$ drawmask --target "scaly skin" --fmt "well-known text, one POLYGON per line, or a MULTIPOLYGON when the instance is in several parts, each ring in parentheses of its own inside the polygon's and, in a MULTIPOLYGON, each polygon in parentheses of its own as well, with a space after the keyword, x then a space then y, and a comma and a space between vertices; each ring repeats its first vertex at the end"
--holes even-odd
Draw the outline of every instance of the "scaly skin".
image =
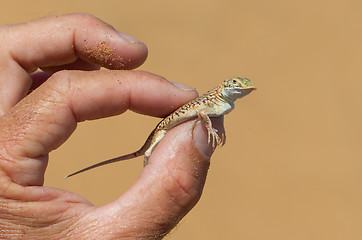
POLYGON ((142 147, 138 151, 125 155, 111 159, 95 164, 64 177, 67 178, 88 170, 111 163, 134 158, 139 156, 144 155, 144 166, 148 164, 148 159, 153 150, 166 133, 169 130, 175 126, 192 118, 198 117, 208 130, 208 143, 212 138, 212 145, 214 148, 218 145, 223 144, 225 140, 223 135, 220 139, 217 133, 217 130, 213 128, 209 117, 216 117, 224 115, 230 112, 234 107, 234 103, 236 99, 241 98, 248 94, 252 91, 256 89, 250 80, 246 78, 233 77, 224 81, 217 87, 209 91, 205 94, 182 106, 165 118, 159 122, 155 129, 151 133, 142 147))

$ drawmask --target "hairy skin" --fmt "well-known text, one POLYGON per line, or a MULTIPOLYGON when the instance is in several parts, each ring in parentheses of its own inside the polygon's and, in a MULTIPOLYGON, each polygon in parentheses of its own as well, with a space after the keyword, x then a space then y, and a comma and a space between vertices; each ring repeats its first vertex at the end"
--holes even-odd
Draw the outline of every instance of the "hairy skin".
MULTIPOLYGON (((68 191, 42 186, 49 153, 64 143, 76 128, 77 122, 101 118, 120 114, 129 109, 138 113, 159 117, 167 115, 178 107, 196 97, 198 93, 183 86, 173 84, 161 77, 147 72, 129 70, 141 65, 147 57, 147 47, 138 40, 117 32, 111 26, 88 14, 70 14, 72 15, 53 16, 25 23, 0 27, 0 36, 3 48, 0 56, 0 159, 0 239, 160 239, 168 233, 197 202, 201 195, 213 149, 207 142, 207 130, 200 124, 195 121, 189 121, 170 130, 152 154, 149 163, 132 187, 115 201, 100 207, 96 207, 82 197, 68 191), (113 71, 97 71, 102 66, 113 71), (146 88, 148 94, 143 94, 146 88)), ((222 131, 222 117, 214 122, 214 126, 222 131)))

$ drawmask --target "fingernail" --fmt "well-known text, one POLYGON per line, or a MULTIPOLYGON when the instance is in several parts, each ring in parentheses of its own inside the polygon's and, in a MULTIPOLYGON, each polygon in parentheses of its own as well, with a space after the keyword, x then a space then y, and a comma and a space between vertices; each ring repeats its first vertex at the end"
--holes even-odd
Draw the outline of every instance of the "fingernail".
POLYGON ((144 44, 143 42, 131 36, 121 32, 118 32, 119 34, 120 35, 125 39, 131 43, 131 44, 135 44, 139 43, 144 44))
POLYGON ((187 85, 181 83, 175 82, 170 81, 171 83, 179 89, 185 91, 193 91, 196 89, 194 88, 193 88, 187 85))
POLYGON ((208 133, 206 129, 199 120, 198 122, 197 120, 194 130, 193 134, 193 138, 195 145, 199 152, 207 158, 209 159, 213 153, 215 151, 214 150, 210 144, 208 144, 208 133))

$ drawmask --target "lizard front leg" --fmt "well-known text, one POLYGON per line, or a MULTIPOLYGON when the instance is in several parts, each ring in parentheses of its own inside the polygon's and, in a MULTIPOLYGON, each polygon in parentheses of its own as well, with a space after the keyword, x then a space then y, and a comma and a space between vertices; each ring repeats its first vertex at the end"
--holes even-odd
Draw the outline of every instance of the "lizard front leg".
POLYGON ((210 143, 210 135, 212 138, 212 147, 214 148, 222 143, 222 139, 218 136, 217 131, 217 129, 215 129, 212 127, 212 123, 209 117, 205 112, 206 111, 200 111, 199 113, 198 111, 198 116, 201 121, 204 125, 208 131, 208 143, 210 143), (215 144, 216 142, 216 146, 215 144))

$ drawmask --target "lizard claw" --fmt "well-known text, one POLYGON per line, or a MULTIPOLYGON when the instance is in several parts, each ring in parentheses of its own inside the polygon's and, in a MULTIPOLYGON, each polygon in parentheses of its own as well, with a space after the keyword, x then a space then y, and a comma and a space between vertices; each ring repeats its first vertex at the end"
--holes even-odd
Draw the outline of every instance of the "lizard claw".
POLYGON ((212 125, 211 121, 207 114, 206 114, 202 111, 198 113, 198 116, 208 131, 208 144, 210 144, 211 140, 211 136, 212 138, 212 146, 214 149, 224 141, 219 137, 218 132, 218 130, 213 128, 212 125))
POLYGON ((217 133, 217 129, 216 129, 213 128, 208 130, 208 142, 210 145, 210 136, 212 136, 212 147, 215 148, 222 143, 222 139, 219 137, 217 133))

